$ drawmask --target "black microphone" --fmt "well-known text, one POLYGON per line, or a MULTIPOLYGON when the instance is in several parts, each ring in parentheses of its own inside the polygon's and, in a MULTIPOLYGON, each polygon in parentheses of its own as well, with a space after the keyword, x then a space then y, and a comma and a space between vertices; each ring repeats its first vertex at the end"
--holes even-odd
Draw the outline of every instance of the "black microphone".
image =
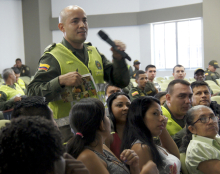
POLYGON ((115 51, 116 51, 124 58, 129 59, 127 60, 131 61, 131 59, 128 55, 128 54, 125 53, 125 52, 118 49, 117 48, 117 47, 113 41, 108 37, 108 35, 101 30, 98 32, 98 35, 105 41, 113 47, 115 51))

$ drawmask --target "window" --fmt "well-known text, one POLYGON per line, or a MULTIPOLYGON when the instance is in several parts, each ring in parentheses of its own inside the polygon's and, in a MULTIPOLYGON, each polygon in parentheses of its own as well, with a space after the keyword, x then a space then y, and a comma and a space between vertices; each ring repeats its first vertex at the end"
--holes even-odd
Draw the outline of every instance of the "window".
POLYGON ((200 17, 199 19, 181 20, 183 21, 166 22, 162 23, 152 24, 153 28, 153 47, 152 45, 153 51, 153 61, 157 68, 158 69, 166 70, 167 69, 172 69, 175 65, 179 64, 183 66, 188 69, 194 69, 198 67, 202 67, 202 22, 200 17))

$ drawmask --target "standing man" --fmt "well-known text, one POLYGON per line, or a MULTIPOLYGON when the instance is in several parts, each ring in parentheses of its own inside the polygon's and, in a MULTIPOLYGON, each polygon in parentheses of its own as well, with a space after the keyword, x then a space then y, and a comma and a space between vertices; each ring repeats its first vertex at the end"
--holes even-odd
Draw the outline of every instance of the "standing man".
POLYGON ((132 87, 130 91, 129 92, 129 96, 131 100, 132 101, 137 98, 141 97, 142 96, 153 96, 158 93, 158 91, 155 87, 153 83, 149 82, 147 78, 147 74, 144 71, 140 70, 138 72, 137 70, 136 76, 136 80, 135 80, 138 85, 136 86, 138 87, 132 87))
POLYGON ((21 100, 21 96, 25 94, 21 87, 16 83, 16 77, 14 71, 10 68, 6 69, 4 69, 2 74, 3 80, 4 78, 5 83, 0 86, 0 111, 4 111, 13 108, 15 102, 19 101, 21 100))
POLYGON ((15 62, 17 63, 13 66, 18 68, 20 72, 20 76, 26 76, 31 77, 30 72, 30 70, 28 66, 22 64, 21 59, 19 58, 17 58, 15 62))
POLYGON ((136 79, 136 72, 139 70, 140 66, 140 62, 137 60, 135 60, 133 64, 133 65, 135 69, 133 72, 132 78, 136 79))
POLYGON ((205 72, 205 80, 210 80, 214 81, 218 86, 218 84, 216 80, 217 79, 219 79, 220 77, 219 73, 217 72, 216 71, 217 68, 219 68, 218 63, 216 60, 213 60, 209 62, 209 65, 205 72))
MULTIPOLYGON (((87 37, 88 29, 87 17, 85 12, 81 7, 73 5, 75 6, 69 6, 60 11, 58 28, 62 31, 64 37, 61 43, 51 45, 46 48, 44 54, 41 58, 39 63, 39 67, 32 82, 28 85, 28 94, 33 96, 35 95, 44 96, 49 103, 49 107, 53 110, 54 116, 64 138, 64 141, 69 139, 71 137, 68 114, 71 108, 71 102, 64 102, 55 97, 60 95, 65 86, 76 87, 82 84, 82 75, 84 74, 91 73, 98 88, 98 95, 94 96, 97 98, 104 99, 105 95, 104 90, 104 80, 114 85, 122 88, 127 86, 130 80, 127 66, 124 58, 112 48, 110 49, 113 53, 114 63, 109 62, 104 55, 100 54, 96 48, 90 43, 84 43, 87 37)), ((120 50, 125 50, 125 45, 119 41, 115 41, 115 43, 120 50)))
POLYGON ((170 82, 167 89, 166 100, 166 101, 162 107, 162 111, 164 115, 169 118, 168 119, 167 125, 166 127, 170 135, 171 135, 178 147, 180 147, 182 138, 185 133, 184 126, 185 128, 185 116, 188 110, 190 109, 191 105, 192 91, 190 85, 190 83, 184 80, 178 79, 170 82))
POLYGON ((174 80, 178 79, 182 79, 182 81, 185 77, 186 76, 185 69, 182 65, 176 65, 173 69, 173 74, 172 75, 174 76, 174 80))

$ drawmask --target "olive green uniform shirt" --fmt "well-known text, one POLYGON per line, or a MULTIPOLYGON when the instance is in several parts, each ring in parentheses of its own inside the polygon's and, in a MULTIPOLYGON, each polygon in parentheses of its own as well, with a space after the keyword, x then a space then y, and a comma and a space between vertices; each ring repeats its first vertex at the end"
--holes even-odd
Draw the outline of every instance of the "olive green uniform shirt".
POLYGON ((140 71, 135 69, 133 72, 133 73, 131 78, 135 79, 136 77, 137 70, 138 71, 140 71))
POLYGON ((28 66, 24 65, 22 65, 21 68, 16 67, 18 68, 20 72, 20 76, 23 77, 21 76, 26 76, 31 77, 30 72, 30 70, 28 66))
POLYGON ((218 72, 212 72, 208 69, 206 70, 205 71, 205 77, 206 75, 205 80, 212 80, 213 81, 218 85, 217 81, 215 80, 220 78, 220 76, 218 72))
MULTIPOLYGON (((13 108, 14 104, 14 99, 7 100, 7 95, 2 91, 0 91, 0 111, 8 110, 9 109, 13 108)), ((14 89, 16 89, 16 86, 14 85, 7 85, 10 87, 14 89)))
MULTIPOLYGON (((34 78, 30 84, 28 85, 27 92, 29 96, 45 96, 48 102, 55 100, 58 93, 60 93, 63 87, 60 86, 58 78, 61 74, 60 66, 57 60, 51 54, 47 53, 41 57, 40 62, 39 60, 40 63, 49 65, 49 67, 47 71, 43 70, 38 70, 36 73, 34 78)), ((126 87, 129 83, 130 78, 129 77, 129 72, 126 63, 124 59, 118 60, 119 59, 114 59, 114 63, 112 63, 108 60, 106 58, 103 54, 99 54, 102 58, 103 67, 104 71, 104 80, 111 84, 112 84, 121 88, 126 87)), ((74 49, 70 44, 64 37, 61 43, 67 48, 72 51, 73 54, 88 67, 88 62, 89 60, 87 46, 89 46, 92 44, 88 43, 84 43, 84 47, 83 51, 81 50, 74 49)))

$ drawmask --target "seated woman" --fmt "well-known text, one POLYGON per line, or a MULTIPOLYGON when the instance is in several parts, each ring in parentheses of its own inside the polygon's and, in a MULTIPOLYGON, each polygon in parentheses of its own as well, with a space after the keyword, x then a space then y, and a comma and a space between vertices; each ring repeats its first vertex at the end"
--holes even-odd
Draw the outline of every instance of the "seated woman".
POLYGON ((187 112, 186 119, 186 134, 184 138, 182 143, 181 152, 186 152, 186 157, 185 161, 187 169, 190 173, 197 174, 207 173, 211 174, 215 174, 220 173, 220 138, 215 136, 218 134, 218 117, 215 116, 213 112, 208 106, 199 105, 192 108, 187 112))
POLYGON ((115 93, 109 96, 107 103, 109 111, 109 117, 112 122, 113 126, 113 129, 110 136, 106 139, 105 143, 116 156, 118 158, 120 158, 120 152, 121 142, 126 121, 129 107, 131 103, 128 95, 122 92, 118 92, 120 93, 115 93))
POLYGON ((140 170, 150 159, 156 164, 160 174, 180 174, 180 168, 181 164, 179 158, 179 153, 178 148, 166 129, 167 119, 162 113, 159 100, 152 97, 140 97, 132 102, 129 108, 125 130, 123 136, 122 145, 121 149, 126 149, 130 148, 136 152, 139 157, 139 164, 140 170), (159 136, 161 142, 161 146, 155 145, 152 137, 159 136))
POLYGON ((91 174, 129 174, 127 173, 135 174, 139 174, 139 162, 137 154, 133 151, 128 149, 123 151, 120 156, 121 162, 104 144, 105 140, 110 134, 110 122, 108 118, 105 114, 105 109, 103 104, 100 100, 92 98, 87 98, 81 100, 75 104, 72 108, 70 112, 70 125, 74 132, 76 132, 75 137, 70 140, 67 145, 67 151, 78 160, 84 163, 87 168, 91 174), (130 166, 130 171, 127 169, 126 164, 130 166))

